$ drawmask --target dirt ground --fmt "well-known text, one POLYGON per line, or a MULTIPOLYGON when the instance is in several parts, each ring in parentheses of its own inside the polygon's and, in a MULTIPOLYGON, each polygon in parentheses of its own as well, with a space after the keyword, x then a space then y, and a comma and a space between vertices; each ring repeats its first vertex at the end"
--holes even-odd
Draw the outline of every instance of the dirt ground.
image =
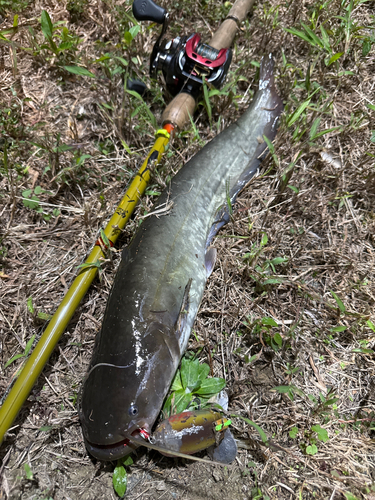
MULTIPOLYGON (((230 412, 252 420, 268 435, 268 446, 264 446, 257 431, 240 418, 233 418, 233 433, 240 449, 233 465, 223 467, 164 457, 153 451, 139 450, 128 470, 128 498, 137 499, 189 500, 208 499, 375 499, 375 313, 375 233, 375 46, 374 1, 259 1, 236 38, 226 94, 211 99, 212 123, 203 105, 198 108, 192 125, 176 136, 161 166, 155 172, 149 189, 107 263, 77 311, 1 447, 1 499, 118 499, 111 484, 115 463, 100 463, 86 454, 77 413, 77 399, 123 246, 129 243, 142 218, 173 174, 211 138, 242 114, 257 87, 257 66, 263 54, 274 53, 277 88, 285 103, 285 111, 272 154, 267 155, 261 174, 239 196, 232 220, 217 236, 218 260, 207 286, 188 349, 205 362, 212 358, 214 375, 226 378, 230 412), (313 44, 285 30, 294 27, 303 33, 302 22, 324 41, 324 27, 332 49, 313 44), (331 130, 319 136, 311 132, 320 117, 316 132, 331 130), (331 56, 342 53, 335 62, 331 56)), ((148 76, 149 55, 160 28, 144 23, 133 41, 127 42, 123 35, 132 27, 130 2, 119 0, 44 0, 0 2, 0 30, 9 41, 0 40, 0 326, 1 338, 0 393, 5 395, 24 360, 23 356, 7 365, 13 356, 24 353, 28 340, 40 336, 48 314, 53 314, 106 221, 114 209, 152 142, 154 129, 144 105, 123 90, 124 78, 141 77, 149 86, 146 104, 158 121, 169 97, 148 76), (39 21, 44 8, 55 24, 55 41, 66 25, 69 47, 57 55, 48 47, 39 21), (94 76, 79 76, 62 68, 76 65, 88 68, 94 76), (19 11, 18 28, 12 30, 14 9, 19 11), (37 198, 35 205, 23 203, 32 194, 37 198)), ((229 5, 203 0, 167 5, 171 20, 168 36, 198 31, 208 40, 228 11, 229 5)))

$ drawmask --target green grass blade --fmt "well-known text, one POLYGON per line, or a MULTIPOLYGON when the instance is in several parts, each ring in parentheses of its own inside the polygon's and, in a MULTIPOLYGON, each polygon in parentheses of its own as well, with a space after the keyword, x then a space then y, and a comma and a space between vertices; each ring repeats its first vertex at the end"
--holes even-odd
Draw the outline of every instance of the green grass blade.
POLYGON ((342 313, 344 313, 346 312, 346 308, 342 301, 341 300, 336 293, 331 290, 330 292, 334 298, 338 306, 338 307, 342 313))

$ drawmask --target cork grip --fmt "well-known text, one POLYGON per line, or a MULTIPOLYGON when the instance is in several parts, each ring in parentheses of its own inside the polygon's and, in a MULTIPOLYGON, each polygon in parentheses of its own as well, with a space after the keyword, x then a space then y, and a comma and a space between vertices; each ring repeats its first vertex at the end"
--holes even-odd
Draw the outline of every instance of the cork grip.
POLYGON ((248 13, 252 8, 256 0, 237 0, 229 12, 226 18, 212 37, 210 44, 214 49, 228 48, 232 45, 238 26, 244 21, 248 13))
MULTIPOLYGON (((247 14, 255 3, 255 0, 236 0, 227 17, 212 37, 210 44, 214 49, 229 48, 234 39, 238 25, 243 22, 247 14)), ((185 124, 189 119, 189 115, 192 116, 196 105, 195 100, 191 95, 181 92, 172 100, 163 113, 162 118, 162 124, 171 123, 177 128, 182 129, 185 124)))
POLYGON ((163 126, 167 123, 172 123, 176 127, 181 130, 184 126, 189 120, 189 115, 193 116, 196 104, 194 99, 191 95, 186 93, 181 92, 174 97, 174 98, 169 104, 164 111, 162 115, 162 122, 163 126))

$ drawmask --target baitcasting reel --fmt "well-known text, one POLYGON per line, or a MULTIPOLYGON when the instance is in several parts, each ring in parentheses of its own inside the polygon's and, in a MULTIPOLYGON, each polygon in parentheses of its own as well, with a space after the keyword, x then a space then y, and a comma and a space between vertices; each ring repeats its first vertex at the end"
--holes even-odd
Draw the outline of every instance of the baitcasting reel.
POLYGON ((177 37, 169 41, 163 39, 168 26, 169 16, 165 9, 157 5, 151 0, 134 0, 133 7, 133 15, 139 21, 149 20, 163 25, 161 33, 153 48, 150 61, 150 77, 156 78, 158 70, 162 71, 168 91, 174 96, 182 91, 197 98, 201 91, 203 79, 215 88, 219 88, 225 80, 232 57, 232 51, 228 48, 218 50, 201 42, 200 34, 194 33, 189 36, 177 37))

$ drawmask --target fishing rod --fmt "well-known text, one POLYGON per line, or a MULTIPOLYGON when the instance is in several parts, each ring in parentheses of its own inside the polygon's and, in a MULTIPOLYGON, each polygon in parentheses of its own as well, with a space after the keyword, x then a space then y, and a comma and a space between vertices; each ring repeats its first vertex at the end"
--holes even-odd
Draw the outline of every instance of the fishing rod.
POLYGON ((0 444, 17 416, 75 311, 90 287, 98 271, 101 259, 105 258, 109 248, 113 246, 132 214, 139 200, 144 193, 151 177, 152 168, 159 163, 175 129, 182 129, 194 112, 198 98, 201 93, 204 80, 218 89, 226 77, 232 55, 231 47, 237 30, 254 4, 255 0, 236 0, 226 17, 210 41, 209 45, 202 43, 200 35, 196 33, 166 41, 165 36, 169 20, 169 16, 166 10, 150 0, 135 0, 133 4, 133 15, 139 21, 151 21, 162 25, 162 31, 154 46, 150 61, 150 75, 155 78, 159 70, 163 73, 167 88, 174 97, 162 114, 162 128, 157 131, 155 142, 105 228, 101 233, 92 250, 36 345, 0 409, 0 444))

